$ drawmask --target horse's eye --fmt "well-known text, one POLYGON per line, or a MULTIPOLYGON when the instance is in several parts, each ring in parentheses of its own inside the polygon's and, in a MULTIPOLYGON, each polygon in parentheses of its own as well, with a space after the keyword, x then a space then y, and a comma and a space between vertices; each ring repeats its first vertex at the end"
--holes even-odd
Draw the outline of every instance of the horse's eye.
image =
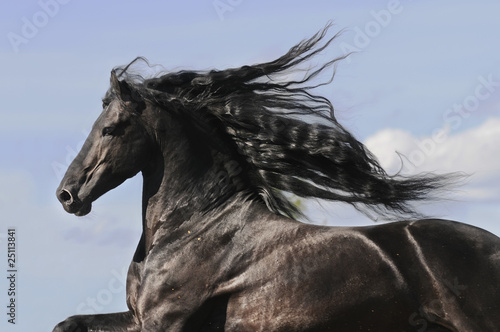
POLYGON ((102 136, 113 136, 114 130, 115 132, 115 128, 114 126, 110 126, 108 127, 104 127, 102 131, 102 136))
POLYGON ((109 98, 103 98, 102 101, 102 108, 105 109, 110 105, 111 101, 111 99, 109 98))

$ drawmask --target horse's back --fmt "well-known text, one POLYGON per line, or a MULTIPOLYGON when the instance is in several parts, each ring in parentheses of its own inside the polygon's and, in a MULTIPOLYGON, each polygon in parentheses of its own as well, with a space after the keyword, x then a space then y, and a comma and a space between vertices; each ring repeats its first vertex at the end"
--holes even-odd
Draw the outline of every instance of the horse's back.
POLYGON ((457 331, 500 331, 500 257, 500 238, 482 229, 466 224, 444 220, 421 220, 417 221, 389 224, 382 227, 371 227, 363 231, 386 253, 392 256, 399 270, 404 277, 411 293, 421 298, 418 309, 409 319, 410 324, 422 328, 431 323, 438 323, 457 331), (401 239, 393 237, 392 232, 400 233, 401 239))
POLYGON ((431 330, 442 326, 454 331, 500 331, 500 288, 500 239, 492 234, 469 225, 443 220, 422 220, 354 228, 327 228, 307 225, 282 227, 283 234, 289 227, 296 238, 283 236, 279 246, 261 238, 260 244, 269 242, 262 259, 253 260, 253 265, 249 268, 244 290, 229 299, 226 329, 246 331, 346 331, 431 330))
POLYGON ((459 331, 500 331, 500 238, 482 229, 462 223, 438 220, 426 220, 415 223, 408 228, 409 235, 418 243, 421 249, 421 258, 431 275, 435 278, 436 287, 440 292, 441 296, 426 306, 435 306, 429 310, 439 311, 450 320, 459 331), (442 308, 438 308, 440 301, 442 308))

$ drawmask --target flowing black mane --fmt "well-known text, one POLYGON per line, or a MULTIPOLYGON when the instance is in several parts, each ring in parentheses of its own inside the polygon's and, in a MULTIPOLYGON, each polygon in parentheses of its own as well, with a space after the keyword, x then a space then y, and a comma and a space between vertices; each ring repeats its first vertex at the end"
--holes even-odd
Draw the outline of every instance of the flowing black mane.
POLYGON ((298 73, 299 67, 328 47, 337 36, 325 40, 329 25, 324 30, 290 49, 288 53, 274 61, 235 69, 203 71, 183 71, 158 75, 152 78, 144 78, 133 73, 132 66, 146 60, 140 57, 127 66, 114 69, 117 76, 131 85, 141 98, 186 117, 201 137, 208 139, 216 149, 230 156, 243 171, 238 176, 242 178, 249 192, 262 198, 273 212, 289 216, 300 213, 283 192, 288 192, 303 197, 311 197, 346 202, 372 217, 378 215, 385 218, 418 216, 410 202, 426 199, 430 193, 448 183, 450 176, 427 174, 413 177, 389 176, 381 167, 373 155, 343 127, 335 120, 332 103, 322 96, 313 94, 313 89, 320 85, 310 85, 310 81, 326 70, 331 68, 333 76, 337 62, 345 57, 336 58, 316 68, 309 69, 301 80, 285 80, 284 76, 298 73))

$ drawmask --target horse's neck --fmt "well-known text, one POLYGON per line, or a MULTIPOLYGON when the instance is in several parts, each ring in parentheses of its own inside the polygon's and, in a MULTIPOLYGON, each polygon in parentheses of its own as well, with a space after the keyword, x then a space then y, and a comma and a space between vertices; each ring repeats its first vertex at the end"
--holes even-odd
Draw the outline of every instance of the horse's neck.
MULTIPOLYGON (((179 192, 178 188, 174 188, 167 181, 163 182, 159 185, 155 183, 154 178, 145 178, 143 190, 143 236, 139 245, 142 259, 147 255, 156 240, 164 234, 171 234, 177 229, 181 227, 188 229, 193 233, 197 232, 197 229, 206 227, 206 223, 213 219, 215 215, 222 213, 232 205, 238 205, 234 202, 244 201, 246 196, 242 193, 239 194, 235 193, 215 209, 211 211, 201 210, 205 207, 203 201, 194 197, 193 191, 187 195, 173 195, 179 192)), ((204 192, 199 191, 199 195, 203 196, 204 192)), ((184 188, 188 193, 190 188, 184 188)))
MULTIPOLYGON (((157 143, 160 148, 147 171, 143 171, 143 238, 145 253, 149 251, 154 240, 155 234, 160 227, 164 229, 169 227, 174 229, 185 223, 194 222, 192 217, 206 211, 207 206, 211 206, 214 201, 224 201, 236 193, 242 185, 235 181, 231 181, 231 176, 240 172, 236 164, 229 159, 219 156, 210 155, 200 156, 184 137, 182 132, 174 132, 169 139, 157 143)), ((174 131, 178 128, 170 130, 174 131)))

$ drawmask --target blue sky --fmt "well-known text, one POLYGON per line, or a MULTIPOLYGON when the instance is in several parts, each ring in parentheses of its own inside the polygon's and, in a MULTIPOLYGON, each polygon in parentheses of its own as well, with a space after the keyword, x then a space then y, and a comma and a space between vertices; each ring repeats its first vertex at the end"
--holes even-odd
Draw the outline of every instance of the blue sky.
MULTIPOLYGON (((229 0, 211 1, 123 1, 42 0, 38 1, 4 1, 0 6, 0 118, 0 245, 6 248, 6 229, 15 226, 18 234, 19 273, 18 324, 11 326, 1 314, 0 329, 10 331, 49 331, 59 321, 72 314, 90 312, 100 313, 125 310, 124 275, 140 235, 140 212, 141 182, 138 176, 98 200, 89 216, 79 218, 65 213, 55 198, 55 190, 61 177, 100 112, 101 100, 108 86, 110 70, 141 55, 169 70, 225 68, 271 60, 285 53, 290 47, 319 30, 330 20, 334 20, 336 30, 346 30, 324 57, 336 57, 351 49, 357 52, 340 64, 334 82, 320 91, 336 106, 338 119, 373 151, 389 171, 397 172, 401 167, 397 151, 405 155, 408 161, 402 171, 407 174, 429 171, 445 172, 464 171, 471 175, 466 185, 444 195, 450 199, 421 207, 424 211, 445 218, 460 220, 500 234, 500 96, 499 1, 479 1, 269 1, 229 0)), ((308 202, 306 211, 315 222, 333 225, 364 225, 374 223, 342 204, 323 204, 322 208, 308 202)), ((8 301, 6 280, 0 282, 0 307, 8 301)))

